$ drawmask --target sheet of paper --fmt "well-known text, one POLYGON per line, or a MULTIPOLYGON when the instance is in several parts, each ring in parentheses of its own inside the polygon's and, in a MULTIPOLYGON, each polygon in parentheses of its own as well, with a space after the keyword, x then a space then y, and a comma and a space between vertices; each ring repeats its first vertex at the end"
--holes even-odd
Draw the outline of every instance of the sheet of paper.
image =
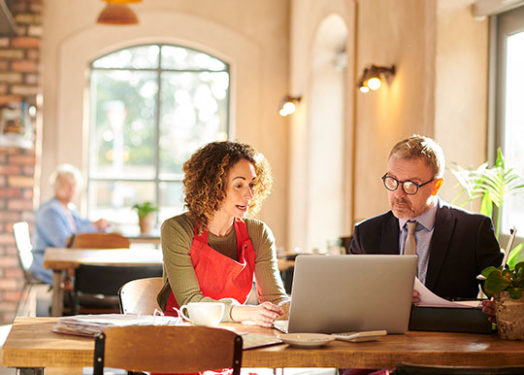
POLYGON ((53 328, 53 332, 74 335, 93 337, 106 328, 119 326, 140 325, 187 325, 187 323, 182 322, 179 318, 166 316, 139 315, 101 314, 99 315, 81 315, 64 317, 60 318, 53 328))
POLYGON ((416 277, 414 287, 420 294, 420 303, 417 304, 417 306, 426 307, 439 307, 462 308, 471 308, 478 307, 481 303, 478 301, 459 301, 461 302, 447 300, 436 295, 432 292, 416 277))

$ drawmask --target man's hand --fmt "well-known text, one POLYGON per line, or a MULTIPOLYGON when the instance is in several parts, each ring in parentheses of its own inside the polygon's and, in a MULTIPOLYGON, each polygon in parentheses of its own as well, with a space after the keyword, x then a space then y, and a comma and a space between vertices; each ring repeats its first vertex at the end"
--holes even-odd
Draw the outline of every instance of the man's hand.
POLYGON ((92 222, 93 226, 95 227, 97 231, 101 232, 106 230, 109 226, 109 222, 107 220, 103 219, 99 219, 99 220, 92 222))
POLYGON ((420 293, 415 289, 413 289, 412 303, 416 305, 419 303, 420 303, 420 293))
POLYGON ((482 308, 482 312, 488 315, 488 319, 491 323, 495 323, 496 322, 495 309, 495 302, 491 300, 485 300, 481 301, 482 308))

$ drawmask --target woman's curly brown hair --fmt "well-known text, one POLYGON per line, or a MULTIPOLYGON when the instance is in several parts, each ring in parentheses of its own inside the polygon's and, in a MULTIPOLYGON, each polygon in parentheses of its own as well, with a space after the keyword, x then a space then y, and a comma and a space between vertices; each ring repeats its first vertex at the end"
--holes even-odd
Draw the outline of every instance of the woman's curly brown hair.
POLYGON ((214 142, 205 146, 192 155, 190 159, 183 164, 184 179, 185 204, 191 216, 197 221, 200 233, 219 208, 221 203, 226 198, 227 179, 230 169, 239 161, 244 159, 253 164, 256 175, 255 185, 253 191, 254 196, 247 211, 252 214, 259 211, 262 201, 269 195, 272 184, 272 178, 269 164, 262 154, 249 145, 226 141, 224 142, 214 142))

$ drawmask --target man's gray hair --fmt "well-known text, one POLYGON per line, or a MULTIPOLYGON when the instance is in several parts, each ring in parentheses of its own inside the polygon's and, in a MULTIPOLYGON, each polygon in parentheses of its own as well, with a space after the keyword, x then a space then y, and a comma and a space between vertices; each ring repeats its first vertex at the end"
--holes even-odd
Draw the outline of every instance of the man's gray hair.
POLYGON ((421 158, 432 171, 434 178, 442 178, 444 173, 445 163, 445 157, 442 148, 432 139, 428 137, 418 135, 414 135, 397 143, 392 149, 389 155, 389 159, 394 155, 402 159, 416 159, 421 158))
POLYGON ((55 170, 50 177, 50 182, 55 190, 58 188, 61 181, 64 177, 70 178, 74 178, 75 181, 78 187, 82 184, 82 176, 78 168, 74 167, 73 165, 67 164, 60 164, 55 170))

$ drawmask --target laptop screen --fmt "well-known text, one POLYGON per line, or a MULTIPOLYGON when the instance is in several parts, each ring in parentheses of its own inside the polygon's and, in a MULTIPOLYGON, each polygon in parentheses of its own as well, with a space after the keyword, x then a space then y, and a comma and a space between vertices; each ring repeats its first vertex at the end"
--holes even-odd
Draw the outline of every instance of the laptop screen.
POLYGON ((289 318, 288 332, 302 332, 335 333, 355 331, 386 330, 390 333, 404 333, 408 328, 417 260, 416 256, 404 255, 348 255, 334 256, 312 255, 301 255, 296 258, 289 318))

